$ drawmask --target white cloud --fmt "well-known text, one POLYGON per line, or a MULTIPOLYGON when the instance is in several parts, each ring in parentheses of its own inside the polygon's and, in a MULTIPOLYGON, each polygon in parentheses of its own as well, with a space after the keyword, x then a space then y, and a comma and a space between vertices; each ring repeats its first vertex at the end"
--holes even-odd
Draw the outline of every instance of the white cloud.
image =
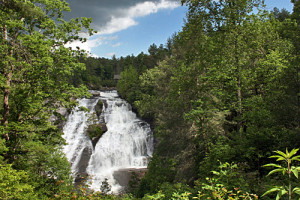
POLYGON ((121 46, 121 45, 120 41, 119 43, 113 44, 112 47, 117 47, 121 46))
MULTIPOLYGON (((94 24, 94 29, 98 31, 98 33, 91 37, 83 34, 88 40, 84 44, 78 41, 71 44, 65 45, 68 47, 72 47, 74 50, 77 46, 89 52, 91 52, 93 48, 98 47, 105 44, 108 45, 111 43, 108 41, 118 40, 118 36, 112 36, 106 37, 102 35, 109 34, 113 34, 123 30, 129 29, 127 28, 138 25, 136 18, 143 17, 151 14, 156 13, 164 9, 174 9, 180 6, 180 4, 178 1, 170 0, 166 0, 152 1, 148 0, 141 3, 136 3, 138 4, 125 8, 117 8, 112 12, 110 16, 105 16, 110 18, 110 20, 106 22, 103 26, 100 24, 94 24)), ((121 43, 116 43, 112 45, 112 47, 116 47, 121 45, 121 43)), ((105 56, 111 56, 115 55, 115 53, 110 53, 105 56)), ((97 8, 94 6, 95 10, 97 8)), ((97 56, 96 54, 92 56, 97 56)))
MULTIPOLYGON (((95 36, 98 38, 92 39, 88 39, 87 42, 83 43, 79 41, 74 41, 76 42, 69 43, 66 45, 64 46, 69 47, 73 48, 71 49, 76 49, 78 47, 83 50, 88 51, 90 54, 93 48, 101 46, 103 44, 109 43, 106 41, 113 41, 118 40, 118 35, 114 35, 116 36, 102 37, 104 36, 95 36)), ((91 54, 92 57, 100 57, 94 54, 91 54)), ((118 43, 114 45, 118 45, 120 43, 118 43)), ((82 34, 81 36, 83 36, 82 34)))
POLYGON ((100 28, 101 30, 96 34, 99 35, 108 34, 112 34, 118 32, 122 30, 124 30, 132 26, 134 26, 138 24, 135 20, 129 17, 124 17, 118 18, 112 17, 112 19, 104 26, 106 27, 100 28))
POLYGON ((79 41, 77 41, 70 43, 67 44, 66 47, 71 47, 72 49, 76 49, 78 47, 81 49, 83 49, 89 52, 91 52, 91 49, 95 47, 97 47, 101 45, 102 45, 103 41, 103 37, 99 37, 95 39, 90 39, 88 40, 84 43, 83 43, 79 41))
POLYGON ((132 7, 128 10, 128 15, 134 18, 138 17, 142 17, 153 13, 157 13, 159 10, 166 9, 173 9, 181 5, 177 2, 162 0, 160 2, 156 3, 148 1, 141 3, 137 4, 136 6, 132 7))
POLYGON ((98 27, 99 31, 99 35, 116 33, 117 32, 124 30, 132 26, 138 25, 138 22, 134 20, 139 17, 143 17, 157 12, 164 9, 173 9, 180 6, 181 5, 177 2, 165 0, 159 0, 161 1, 155 3, 150 1, 142 2, 144 3, 139 3, 125 10, 119 10, 118 15, 115 15, 111 16, 111 20, 103 27, 98 27))

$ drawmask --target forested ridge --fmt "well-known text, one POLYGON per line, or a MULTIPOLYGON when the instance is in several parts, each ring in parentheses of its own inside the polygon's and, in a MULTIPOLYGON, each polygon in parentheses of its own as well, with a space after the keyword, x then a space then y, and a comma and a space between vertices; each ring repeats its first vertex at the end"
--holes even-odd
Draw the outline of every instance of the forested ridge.
MULTIPOLYGON (((286 180, 278 176, 267 176, 269 169, 262 166, 274 161, 268 158, 276 150, 284 151, 299 147, 299 111, 300 106, 299 89, 299 15, 299 1, 294 1, 294 12, 290 14, 285 10, 280 11, 276 8, 271 12, 265 11, 261 1, 207 1, 181 1, 190 8, 183 29, 172 38, 170 54, 159 61, 156 66, 140 74, 136 66, 131 66, 121 73, 122 77, 118 85, 118 92, 134 105, 142 117, 154 119, 154 133, 158 141, 154 156, 150 163, 148 172, 135 192, 140 197, 147 193, 156 193, 165 195, 164 199, 171 199, 171 193, 189 191, 193 197, 195 191, 201 191, 204 199, 208 198, 207 194, 210 193, 212 199, 230 199, 221 188, 234 192, 235 188, 260 196, 275 185, 284 186, 286 180)), ((283 189, 274 190, 274 195, 283 189)))
POLYGON ((77 34, 84 29, 92 35, 94 31, 90 27, 91 19, 84 18, 67 21, 63 20, 63 13, 70 10, 68 4, 60 0, 0 0, 0 7, 0 72, 1 123, 0 156, 0 199, 258 199, 298 199, 300 194, 298 175, 300 168, 297 150, 300 146, 300 95, 299 42, 300 4, 299 0, 292 0, 294 7, 292 13, 274 8, 272 12, 265 11, 262 0, 182 0, 182 4, 188 6, 186 21, 181 31, 170 37, 165 45, 151 45, 147 54, 108 59, 88 57, 84 51, 67 48, 66 44, 75 40, 85 41, 77 34), (59 108, 64 107, 70 110, 76 105, 76 99, 84 96, 89 97, 88 89, 98 89, 115 86, 114 75, 121 73, 121 78, 116 86, 120 95, 132 104, 140 117, 149 121, 154 129, 154 135, 156 139, 155 152, 149 164, 147 173, 141 180, 133 179, 130 183, 128 194, 117 196, 106 194, 107 185, 101 192, 92 192, 84 185, 75 189, 70 172, 70 166, 61 150, 63 143, 62 132, 57 125, 65 117, 58 112, 59 108))

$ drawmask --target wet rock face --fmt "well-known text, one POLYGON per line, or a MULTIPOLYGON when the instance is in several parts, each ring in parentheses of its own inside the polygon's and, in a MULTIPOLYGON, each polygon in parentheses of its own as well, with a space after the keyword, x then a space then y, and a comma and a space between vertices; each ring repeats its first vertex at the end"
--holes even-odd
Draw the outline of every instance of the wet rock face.
POLYGON ((62 129, 65 123, 65 121, 69 113, 67 109, 63 107, 59 107, 55 112, 54 111, 51 117, 50 116, 50 121, 59 128, 62 129))
POLYGON ((92 140, 91 138, 93 147, 95 150, 95 147, 97 143, 101 137, 101 136, 97 137, 93 137, 92 140))
POLYGON ((90 157, 92 153, 92 149, 91 149, 87 147, 83 150, 81 158, 78 165, 78 173, 85 173, 86 171, 86 169, 88 165, 88 163, 90 159, 90 157))
POLYGON ((115 180, 116 180, 123 189, 121 192, 122 193, 123 193, 127 192, 130 188, 130 183, 131 181, 135 181, 139 182, 144 176, 148 170, 147 168, 137 168, 139 169, 133 168, 128 168, 126 169, 120 169, 117 171, 115 171, 113 175, 115 180))
POLYGON ((80 160, 78 164, 78 171, 75 178, 75 182, 76 184, 80 184, 84 182, 87 177, 87 173, 86 170, 92 153, 92 149, 87 147, 85 147, 82 153, 80 160))
POLYGON ((99 124, 101 128, 103 133, 107 132, 108 129, 107 128, 106 123, 99 123, 99 124))

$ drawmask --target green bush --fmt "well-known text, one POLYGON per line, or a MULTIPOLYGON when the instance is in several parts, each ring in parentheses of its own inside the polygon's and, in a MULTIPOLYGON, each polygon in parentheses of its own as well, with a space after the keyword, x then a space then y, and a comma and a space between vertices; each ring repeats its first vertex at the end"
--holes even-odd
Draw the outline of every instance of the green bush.
POLYGON ((99 100, 96 105, 95 107, 95 111, 98 118, 99 118, 102 112, 103 106, 103 102, 100 100, 99 100))
POLYGON ((11 165, 0 165, 0 199, 10 200, 13 199, 23 200, 32 199, 37 199, 37 198, 33 191, 34 187, 27 182, 28 180, 28 176, 26 172, 24 171, 18 171, 12 168, 11 165))
POLYGON ((87 129, 86 133, 91 139, 95 137, 101 137, 103 133, 101 126, 98 124, 91 124, 93 125, 89 125, 87 129))

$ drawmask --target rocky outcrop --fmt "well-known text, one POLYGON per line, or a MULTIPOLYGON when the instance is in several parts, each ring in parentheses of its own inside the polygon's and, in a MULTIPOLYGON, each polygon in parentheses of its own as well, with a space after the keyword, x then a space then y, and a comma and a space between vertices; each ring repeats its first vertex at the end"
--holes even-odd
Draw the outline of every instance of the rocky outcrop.
POLYGON ((138 184, 138 183, 144 176, 148 170, 147 168, 137 168, 139 169, 133 168, 126 168, 124 169, 120 169, 117 171, 115 171, 113 175, 115 180, 117 181, 119 185, 123 188, 121 192, 122 193, 128 192, 128 191, 130 188, 131 183, 138 184))
POLYGON ((78 170, 77 174, 75 178, 75 183, 81 184, 79 183, 81 183, 86 179, 87 175, 87 174, 86 170, 92 153, 92 149, 91 149, 87 147, 83 150, 78 166, 78 170))
POLYGON ((89 93, 93 95, 92 96, 96 97, 100 96, 100 91, 90 90, 89 93))
POLYGON ((99 123, 99 124, 101 128, 103 133, 107 132, 108 129, 107 128, 106 123, 99 123))
POLYGON ((105 123, 98 123, 100 124, 95 124, 89 125, 87 130, 86 131, 86 135, 87 135, 91 138, 94 149, 96 145, 99 140, 104 133, 107 132, 107 127, 105 123))
POLYGON ((63 127, 65 123, 66 119, 68 115, 69 114, 68 109, 67 109, 63 107, 60 107, 53 112, 51 117, 50 118, 50 122, 51 122, 62 130, 63 127))

